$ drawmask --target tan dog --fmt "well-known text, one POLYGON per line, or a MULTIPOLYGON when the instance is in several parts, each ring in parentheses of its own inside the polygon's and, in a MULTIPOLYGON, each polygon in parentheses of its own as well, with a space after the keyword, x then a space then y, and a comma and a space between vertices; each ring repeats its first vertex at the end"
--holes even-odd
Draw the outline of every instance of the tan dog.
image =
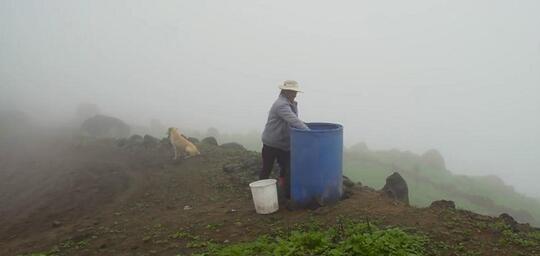
POLYGON ((177 149, 187 153, 187 155, 183 158, 186 158, 191 157, 196 155, 200 155, 200 153, 196 146, 188 140, 187 139, 183 134, 179 132, 177 128, 172 127, 168 129, 168 135, 170 142, 173 147, 174 151, 174 158, 172 159, 177 159, 177 149))

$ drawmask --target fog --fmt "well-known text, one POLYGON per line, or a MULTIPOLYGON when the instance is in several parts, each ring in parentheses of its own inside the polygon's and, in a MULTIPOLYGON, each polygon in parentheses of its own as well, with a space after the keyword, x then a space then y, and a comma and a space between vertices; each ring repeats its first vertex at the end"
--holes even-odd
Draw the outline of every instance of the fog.
POLYGON ((293 1, 0 1, 0 109, 19 109, 45 124, 60 123, 72 117, 77 105, 83 102, 95 103, 105 113, 134 124, 148 124, 151 118, 159 118, 165 125, 204 130, 213 126, 224 132, 245 132, 263 129, 269 107, 277 96, 279 83, 287 79, 296 79, 305 92, 298 97, 300 117, 305 121, 326 121, 342 123, 345 128, 345 144, 349 145, 364 141, 372 149, 396 148, 421 153, 435 147, 445 157, 448 169, 457 174, 477 175, 496 174, 519 191, 540 198, 540 117, 540 1, 341 1, 337 2, 293 1))

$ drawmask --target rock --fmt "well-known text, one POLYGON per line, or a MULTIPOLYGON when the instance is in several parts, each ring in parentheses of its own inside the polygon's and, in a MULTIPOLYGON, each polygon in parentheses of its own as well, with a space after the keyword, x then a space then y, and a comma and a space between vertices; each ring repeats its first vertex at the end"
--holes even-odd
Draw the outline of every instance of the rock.
POLYGON ((506 213, 502 213, 498 218, 500 219, 507 225, 515 232, 519 231, 519 224, 513 217, 506 213))
POLYGON ((199 139, 198 139, 194 137, 190 137, 186 138, 189 139, 187 140, 194 144, 198 144, 200 142, 199 139))
POLYGON ((343 193, 341 199, 342 200, 344 200, 349 198, 353 195, 353 191, 352 187, 344 187, 343 189, 343 193))
POLYGON ((144 141, 142 136, 138 135, 135 134, 135 135, 130 136, 128 140, 126 145, 131 147, 134 146, 142 145, 143 141, 144 141))
POLYGON ((430 149, 421 156, 421 163, 426 166, 437 170, 446 170, 445 163, 445 161, 441 154, 438 151, 434 149, 430 149))
POLYGON ((240 164, 236 164, 232 163, 233 164, 225 164, 222 169, 223 169, 224 172, 229 173, 240 171, 245 168, 244 167, 244 166, 240 164))
POLYGON ((407 184, 400 174, 398 172, 394 172, 394 173, 386 178, 386 183, 382 190, 389 197, 402 202, 409 204, 408 192, 408 188, 407 184))
POLYGON ((436 200, 438 201, 433 201, 430 206, 430 208, 448 209, 456 209, 455 204, 453 201, 447 200, 436 200))
POLYGON ((53 228, 60 227, 62 224, 63 223, 57 220, 55 220, 54 222, 53 220, 52 226, 53 228))
POLYGON ((359 181, 355 183, 357 184, 356 185, 361 187, 362 186, 364 185, 359 181))
POLYGON ((262 161, 261 157, 257 156, 253 156, 253 157, 246 158, 241 161, 241 163, 247 170, 251 170, 256 173, 258 173, 259 172, 261 167, 262 167, 262 161))
POLYGON ((146 134, 143 138, 143 143, 144 147, 148 149, 152 148, 156 148, 160 143, 160 140, 150 135, 146 134))
POLYGON ((355 185, 355 183, 350 180, 347 176, 343 176, 343 185, 346 187, 354 187, 355 185))
POLYGON ((120 138, 129 136, 130 132, 130 127, 125 123, 121 120, 117 118, 98 114, 84 121, 81 126, 81 131, 87 135, 98 138, 120 138))
POLYGON ((123 147, 127 144, 128 140, 125 138, 120 138, 122 139, 118 139, 116 142, 116 145, 119 147, 123 147))
POLYGON ((201 144, 206 144, 211 145, 218 146, 217 140, 213 137, 208 137, 204 138, 201 142, 201 144))
POLYGON ((225 143, 221 145, 220 146, 220 147, 228 149, 241 150, 245 151, 246 150, 244 146, 238 143, 232 142, 228 143, 225 143))
POLYGON ((183 209, 186 210, 190 210, 193 208, 191 206, 187 205, 185 205, 183 209))

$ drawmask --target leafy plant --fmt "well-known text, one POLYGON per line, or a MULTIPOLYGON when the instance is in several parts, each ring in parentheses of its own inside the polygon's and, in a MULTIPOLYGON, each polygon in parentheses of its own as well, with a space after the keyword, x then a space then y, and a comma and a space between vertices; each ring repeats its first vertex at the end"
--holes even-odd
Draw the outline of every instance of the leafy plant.
POLYGON ((262 236, 254 241, 230 245, 223 245, 207 244, 207 251, 194 255, 204 256, 208 255, 227 256, 260 255, 288 255, 292 256, 299 255, 324 255, 328 256, 347 255, 356 255, 377 256, 382 255, 401 256, 424 255, 424 248, 427 238, 421 235, 409 234, 398 228, 380 229, 368 222, 364 223, 342 222, 338 221, 337 226, 326 229, 317 225, 311 225, 306 228, 298 228, 284 235, 268 236, 262 236))

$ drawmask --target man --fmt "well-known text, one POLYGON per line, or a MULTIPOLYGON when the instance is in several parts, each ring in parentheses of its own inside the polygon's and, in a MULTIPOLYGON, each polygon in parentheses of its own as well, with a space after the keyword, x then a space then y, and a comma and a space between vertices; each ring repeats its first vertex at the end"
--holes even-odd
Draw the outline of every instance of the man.
POLYGON ((271 173, 274 162, 276 159, 280 167, 279 186, 285 189, 285 193, 286 198, 290 198, 290 136, 289 132, 290 127, 302 129, 309 129, 305 123, 298 118, 297 102, 294 100, 298 92, 301 92, 297 82, 292 80, 286 80, 279 87, 281 91, 278 98, 273 104, 269 112, 268 119, 263 132, 262 137, 263 146, 262 151, 263 166, 259 176, 260 179, 267 179, 271 173))

